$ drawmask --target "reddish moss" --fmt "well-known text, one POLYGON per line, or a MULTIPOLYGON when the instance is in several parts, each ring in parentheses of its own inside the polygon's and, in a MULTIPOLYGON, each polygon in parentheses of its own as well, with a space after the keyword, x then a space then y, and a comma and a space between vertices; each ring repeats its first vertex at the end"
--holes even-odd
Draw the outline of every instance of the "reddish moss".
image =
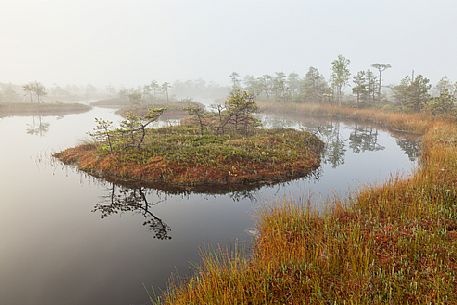
POLYGON ((131 183, 173 190, 183 190, 200 189, 211 186, 229 190, 238 187, 255 186, 289 180, 295 178, 305 176, 320 165, 320 156, 324 145, 317 137, 306 132, 291 130, 277 130, 261 131, 257 134, 249 137, 217 136, 212 135, 205 137, 196 136, 192 134, 176 134, 177 128, 166 128, 149 132, 148 142, 142 151, 131 150, 104 154, 97 153, 97 145, 81 145, 54 155, 66 164, 74 164, 80 169, 96 176, 119 182, 131 183), (169 135, 163 130, 170 130, 169 135))

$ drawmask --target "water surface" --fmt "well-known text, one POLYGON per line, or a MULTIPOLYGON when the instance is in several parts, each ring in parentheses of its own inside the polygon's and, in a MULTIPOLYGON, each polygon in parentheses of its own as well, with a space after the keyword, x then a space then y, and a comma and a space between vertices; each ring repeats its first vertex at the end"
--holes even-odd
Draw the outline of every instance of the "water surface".
MULTIPOLYGON (((236 241, 250 245, 255 225, 255 214, 258 209, 286 198, 293 198, 297 201, 311 200, 317 209, 323 209, 328 198, 335 196, 344 197, 366 185, 378 184, 395 175, 408 175, 416 165, 418 142, 404 135, 393 135, 386 131, 374 127, 352 123, 311 119, 289 120, 278 117, 265 116, 261 119, 267 126, 301 128, 309 130, 328 143, 321 167, 311 176, 286 183, 262 187, 254 191, 214 195, 194 193, 188 194, 169 194, 149 189, 131 189, 114 185, 88 176, 70 167, 64 166, 50 157, 52 153, 77 144, 87 139, 87 134, 94 126, 94 117, 101 117, 117 121, 121 118, 114 114, 114 110, 95 108, 88 113, 55 117, 12 117, 0 118, 0 137, 4 140, 0 150, 0 235, 0 304, 11 305, 44 304, 48 305, 61 304, 149 304, 145 287, 159 292, 165 288, 171 273, 188 274, 192 264, 199 263, 201 249, 208 246, 231 245, 236 241)), ((173 121, 160 124, 177 124, 173 121)))

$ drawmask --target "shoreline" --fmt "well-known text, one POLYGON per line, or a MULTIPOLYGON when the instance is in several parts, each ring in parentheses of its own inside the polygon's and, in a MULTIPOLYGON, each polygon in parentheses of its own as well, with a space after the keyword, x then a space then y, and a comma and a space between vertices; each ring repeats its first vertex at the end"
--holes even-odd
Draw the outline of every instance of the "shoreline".
POLYGON ((443 119, 419 114, 388 113, 372 109, 358 109, 328 105, 278 104, 264 108, 284 110, 277 112, 307 115, 314 113, 329 118, 345 117, 363 122, 376 123, 388 129, 400 129, 422 136, 422 147, 419 165, 410 178, 390 179, 380 186, 368 187, 358 192, 351 202, 337 202, 323 216, 305 206, 296 205, 293 200, 263 211, 259 216, 257 227, 259 233, 251 257, 245 257, 236 252, 230 254, 223 251, 203 256, 203 265, 194 276, 183 282, 174 282, 158 302, 162 304, 267 304, 274 303, 299 304, 330 303, 380 304, 425 303, 443 304, 457 299, 457 291, 454 282, 457 272, 457 193, 457 124, 447 118, 443 119))
POLYGON ((46 116, 61 115, 78 114, 86 112, 92 109, 92 107, 81 103, 0 103, 0 116, 24 116, 39 115, 46 116))
MULTIPOLYGON (((258 134, 244 138, 216 137, 216 142, 212 144, 213 138, 188 135, 165 134, 167 130, 176 130, 177 128, 158 128, 151 136, 157 135, 165 141, 182 141, 187 143, 196 140, 199 145, 187 147, 185 152, 180 151, 180 147, 172 147, 165 155, 157 154, 149 155, 143 162, 128 161, 125 154, 117 153, 107 154, 103 156, 98 156, 96 145, 92 144, 83 144, 52 155, 65 164, 74 166, 78 169, 98 178, 124 185, 130 185, 155 188, 166 191, 175 192, 201 191, 217 193, 253 189, 266 185, 289 181, 298 178, 307 176, 320 166, 322 152, 324 148, 324 143, 311 133, 286 129, 282 130, 263 130, 258 134), (264 152, 275 147, 270 160, 264 152), (187 156, 192 159, 187 160, 187 156)), ((131 154, 139 153, 133 150, 131 154)))

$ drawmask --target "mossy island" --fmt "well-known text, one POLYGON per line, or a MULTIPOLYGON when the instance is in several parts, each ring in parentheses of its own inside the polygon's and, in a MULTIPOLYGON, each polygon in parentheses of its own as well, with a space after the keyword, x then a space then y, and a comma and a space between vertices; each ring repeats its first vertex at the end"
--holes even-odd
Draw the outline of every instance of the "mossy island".
POLYGON ((166 108, 150 108, 146 114, 125 113, 125 118, 118 127, 114 127, 112 122, 96 118, 97 126, 91 134, 93 140, 53 155, 64 163, 74 165, 79 169, 97 177, 122 184, 137 185, 172 191, 212 191, 246 189, 279 182, 283 182, 308 175, 319 166, 324 144, 318 137, 308 132, 291 129, 263 129, 254 115, 257 109, 253 96, 241 90, 234 90, 223 105, 214 105, 214 112, 209 112, 199 105, 189 104, 186 110, 189 116, 181 121, 181 125, 162 128, 150 128, 151 124, 157 121, 166 112, 166 108))

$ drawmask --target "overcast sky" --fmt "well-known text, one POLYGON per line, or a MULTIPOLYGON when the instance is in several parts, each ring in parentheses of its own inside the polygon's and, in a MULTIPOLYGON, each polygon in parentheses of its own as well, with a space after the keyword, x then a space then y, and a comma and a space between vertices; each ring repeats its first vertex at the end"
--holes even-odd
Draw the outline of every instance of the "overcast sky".
POLYGON ((202 78, 228 84, 228 75, 233 71, 245 74, 259 75, 278 71, 304 73, 311 64, 328 76, 330 62, 340 53, 350 59, 352 72, 368 68, 370 64, 377 62, 392 64, 393 68, 385 74, 386 82, 395 82, 415 68, 417 74, 423 74, 435 81, 444 75, 457 81, 457 41, 455 32, 457 27, 457 2, 453 0, 314 0, 261 0, 127 0, 0 0, 0 82, 22 83, 37 79, 49 85, 74 83, 80 84, 137 86, 155 79, 161 81, 202 78))

